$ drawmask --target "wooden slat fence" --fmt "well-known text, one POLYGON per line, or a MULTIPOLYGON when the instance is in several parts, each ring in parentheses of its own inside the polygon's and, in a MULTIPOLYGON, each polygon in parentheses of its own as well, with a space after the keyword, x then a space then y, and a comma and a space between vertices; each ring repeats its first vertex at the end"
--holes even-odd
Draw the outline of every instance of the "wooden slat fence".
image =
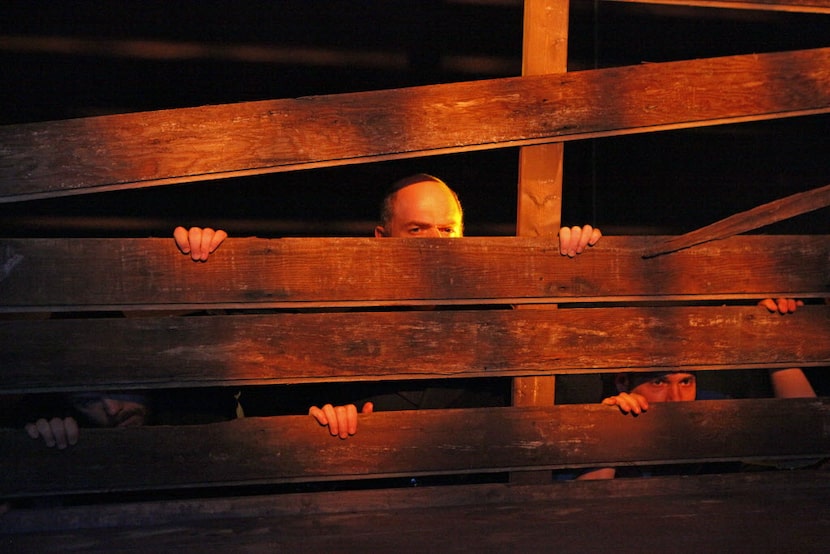
MULTIPOLYGON (((275 404, 295 386, 322 383, 499 377, 542 377, 675 369, 707 371, 830 367, 830 236, 734 236, 647 258, 668 237, 608 237, 576 259, 561 257, 551 236, 427 240, 231 238, 203 265, 177 253, 171 239, 0 239, 0 400, 27 394, 97 390, 274 387, 275 404), (794 315, 770 314, 754 304, 761 298, 785 296, 807 301, 794 315)), ((88 549, 265 551, 286 550, 521 551, 542 545, 558 551, 591 551, 615 545, 632 530, 644 532, 637 549, 663 547, 677 537, 691 550, 770 548, 806 552, 826 544, 828 479, 817 469, 601 483, 574 482, 519 486, 498 481, 506 474, 614 466, 750 461, 755 468, 820 464, 830 453, 828 399, 731 399, 657 405, 636 419, 599 404, 488 407, 374 413, 361 416, 360 433, 344 441, 331 437, 305 414, 250 417, 210 424, 83 430, 81 443, 64 451, 49 450, 17 429, 0 429, 0 500, 12 508, 0 516, 0 543, 11 552, 88 549), (495 480, 489 484, 403 489, 384 481, 428 477, 495 480), (49 501, 75 502, 80 506, 43 507, 49 501)), ((0 201, 9 202, 330 166, 815 114, 830 112, 830 49, 824 48, 338 95, 267 101, 0 127, 0 201)), ((781 9, 825 10, 824 2, 776 2, 781 9)))

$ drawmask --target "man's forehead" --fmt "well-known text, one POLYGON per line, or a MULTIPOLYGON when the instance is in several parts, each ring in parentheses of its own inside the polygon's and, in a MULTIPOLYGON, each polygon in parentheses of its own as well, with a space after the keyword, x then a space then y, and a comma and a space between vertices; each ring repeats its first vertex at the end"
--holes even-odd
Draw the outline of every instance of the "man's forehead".
POLYGON ((419 181, 398 190, 395 195, 397 199, 416 200, 438 200, 445 202, 449 205, 457 205, 457 202, 451 189, 445 184, 433 181, 419 181))
POLYGON ((417 218, 402 219, 398 218, 400 224, 406 226, 429 227, 433 226, 440 227, 460 227, 461 223, 461 219, 458 217, 453 217, 448 219, 436 221, 417 218))

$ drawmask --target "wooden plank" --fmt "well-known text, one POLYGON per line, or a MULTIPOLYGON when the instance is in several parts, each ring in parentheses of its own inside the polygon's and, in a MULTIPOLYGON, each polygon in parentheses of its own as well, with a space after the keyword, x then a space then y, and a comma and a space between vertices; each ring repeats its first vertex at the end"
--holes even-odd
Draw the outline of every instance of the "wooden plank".
POLYGON ((250 418, 208 425, 84 430, 80 443, 64 451, 50 450, 17 429, 0 430, 0 439, 6 447, 0 453, 4 473, 0 474, 0 489, 5 498, 78 492, 104 492, 272 483, 415 476, 451 472, 464 474, 513 470, 658 463, 792 457, 822 457, 830 454, 830 398, 703 401, 657 404, 638 418, 623 416, 614 408, 599 405, 381 412, 362 416, 359 433, 345 441, 331 437, 308 416, 250 418))
POLYGON ((561 310, 481 310, 465 311, 248 315, 122 319, 84 319, 33 321, 0 321, 0 391, 8 393, 71 390, 176 387, 353 380, 385 380, 463 377, 538 376, 569 373, 613 372, 617 370, 732 369, 830 365, 830 306, 804 306, 795 314, 782 317, 758 307, 621 308, 561 310))
POLYGON ((556 303, 575 302, 742 298, 758 299, 770 296, 830 297, 830 235, 809 236, 741 236, 706 244, 689 251, 643 260, 643 251, 662 237, 606 237, 590 251, 574 259, 563 258, 549 239, 508 237, 445 239, 228 239, 206 264, 195 263, 175 249, 172 239, 0 239, 0 266, 5 270, 0 281, 0 312, 236 308, 305 308, 321 306, 556 303))
MULTIPOLYGON (((823 471, 772 471, 686 476, 656 476, 649 479, 621 479, 601 481, 568 481, 545 486, 521 486, 493 483, 456 486, 343 490, 336 492, 316 492, 152 501, 125 501, 107 505, 42 507, 36 510, 19 509, 8 512, 0 520, 0 534, 7 535, 37 532, 40 536, 47 529, 58 531, 140 526, 185 525, 194 521, 229 520, 236 518, 261 518, 335 515, 352 513, 429 511, 440 512, 441 507, 484 506, 492 513, 499 515, 499 508, 512 505, 535 506, 549 502, 574 508, 579 500, 596 499, 611 504, 630 506, 628 499, 649 499, 648 504, 659 502, 661 498, 674 498, 687 504, 695 498, 702 502, 718 502, 748 493, 760 495, 760 504, 773 506, 779 517, 786 514, 776 503, 765 502, 768 498, 809 500, 813 491, 824 503, 830 483, 830 473, 823 471)), ((640 511, 627 509, 628 513, 640 516, 640 511)), ((595 511, 588 519, 595 525, 595 511)))
POLYGON ((766 552, 773 546, 800 553, 824 553, 828 525, 826 499, 830 491, 830 477, 826 471, 800 471, 558 483, 541 486, 521 486, 498 484, 371 491, 342 491, 335 494, 317 493, 225 499, 204 499, 197 502, 154 502, 12 511, 0 518, 0 535, 9 553, 90 550, 104 552, 327 552, 523 552, 544 551, 574 553, 601 551, 620 537, 637 537, 637 550, 664 551, 669 544, 678 552, 766 552))
POLYGON ((607 136, 825 113, 830 110, 830 48, 791 52, 749 55, 612 68, 555 75, 530 76, 348 94, 212 106, 0 127, 0 199, 5 202, 320 167, 607 136))
POLYGON ((722 239, 752 230, 799 215, 830 206, 830 184, 810 191, 795 194, 728 217, 712 224, 688 233, 672 238, 666 239, 646 250, 644 257, 652 257, 673 252, 710 241, 722 239))
POLYGON ((613 2, 620 2, 640 4, 656 4, 670 6, 692 6, 696 7, 777 11, 804 13, 830 14, 830 1, 826 0, 606 0, 613 2))

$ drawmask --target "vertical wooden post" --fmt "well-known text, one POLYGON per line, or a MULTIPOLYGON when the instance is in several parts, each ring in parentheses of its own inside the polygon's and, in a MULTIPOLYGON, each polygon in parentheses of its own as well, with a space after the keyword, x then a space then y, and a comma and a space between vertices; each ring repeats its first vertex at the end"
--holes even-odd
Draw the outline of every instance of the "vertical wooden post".
MULTIPOLYGON (((518 236, 555 236, 560 226, 562 198, 563 156, 564 146, 561 142, 520 148, 517 231, 518 236)), ((569 5, 568 0, 525 0, 524 9, 523 44, 523 75, 531 75, 566 72, 567 68, 567 52, 569 5)))
MULTIPOLYGON (((518 185, 517 236, 546 236, 555 242, 561 219, 564 144, 560 143, 541 145, 520 148, 518 185)), ((523 48, 523 75, 566 72, 567 68, 567 52, 569 9, 569 0, 524 0, 523 48)), ((513 404, 517 406, 550 405, 554 403, 555 377, 514 378, 513 389, 513 404)), ((520 483, 534 483, 550 481, 551 472, 513 472, 510 481, 520 483)), ((544 307, 555 309, 553 305, 544 307)))

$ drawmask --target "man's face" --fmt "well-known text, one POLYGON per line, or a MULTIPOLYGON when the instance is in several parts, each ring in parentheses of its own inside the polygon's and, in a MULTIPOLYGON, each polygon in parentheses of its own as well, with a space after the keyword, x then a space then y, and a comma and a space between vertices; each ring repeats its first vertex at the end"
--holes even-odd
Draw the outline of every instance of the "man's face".
POLYGON ((102 392, 100 393, 83 393, 72 395, 71 403, 74 408, 94 425, 102 427, 117 427, 140 426, 145 424, 148 415, 147 400, 143 395, 102 392))
POLYGON ((463 236, 462 213, 456 198, 448 188, 440 183, 429 181, 423 181, 405 187, 397 192, 394 199, 393 216, 386 228, 378 227, 375 231, 375 237, 411 237, 434 238, 454 238, 463 236))
POLYGON ((645 379, 638 379, 636 373, 630 377, 633 387, 627 392, 641 394, 650 403, 689 401, 696 400, 696 379, 694 373, 679 373, 666 373, 655 375, 650 375, 645 379))

